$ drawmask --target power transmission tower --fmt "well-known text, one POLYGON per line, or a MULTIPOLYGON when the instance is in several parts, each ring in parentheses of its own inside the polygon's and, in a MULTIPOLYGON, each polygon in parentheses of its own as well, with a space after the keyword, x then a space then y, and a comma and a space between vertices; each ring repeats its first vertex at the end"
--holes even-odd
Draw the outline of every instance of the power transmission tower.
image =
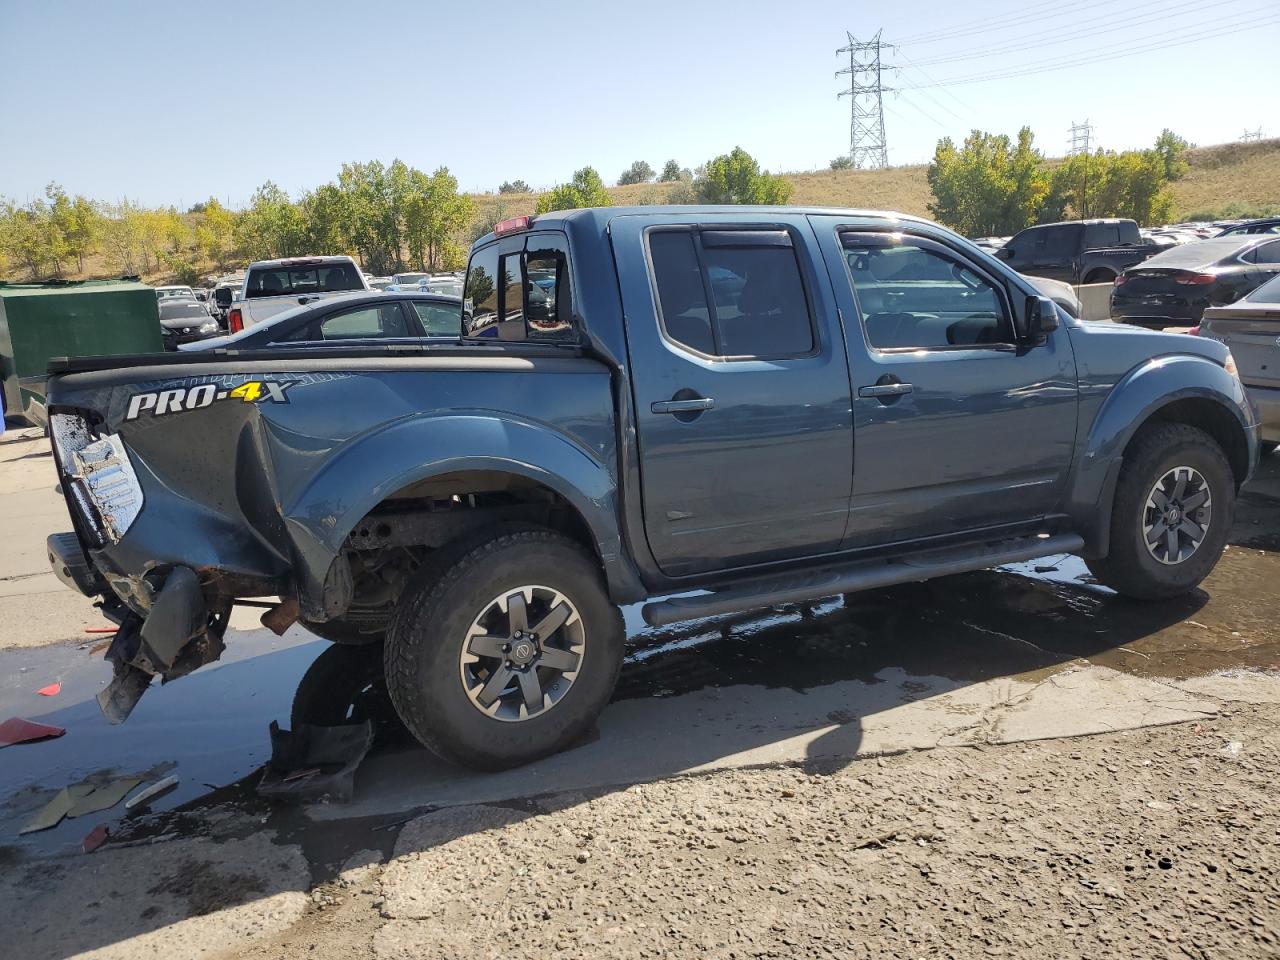
POLYGON ((1260 127, 1253 131, 1245 130, 1240 138, 1241 142, 1258 142, 1262 140, 1262 131, 1260 127))
POLYGON ((1072 156, 1080 154, 1089 155, 1091 151, 1091 142, 1093 131, 1093 127, 1087 119, 1079 125, 1073 121, 1069 131, 1070 137, 1067 156, 1072 156))
POLYGON ((881 67, 881 50, 891 45, 881 43, 881 31, 877 31, 872 41, 860 43, 847 31, 848 44, 836 51, 837 55, 849 54, 849 66, 836 72, 835 77, 849 76, 850 89, 839 91, 838 97, 851 97, 850 139, 849 156, 855 168, 887 168, 887 143, 884 125, 882 94, 892 90, 882 85, 882 71, 893 67, 881 67))
POLYGON ((1070 129, 1070 137, 1068 151, 1068 156, 1082 156, 1079 214, 1081 218, 1087 218, 1089 214, 1088 206, 1089 180, 1089 160, 1091 153, 1093 127, 1087 119, 1083 123, 1077 124, 1073 120, 1070 129))

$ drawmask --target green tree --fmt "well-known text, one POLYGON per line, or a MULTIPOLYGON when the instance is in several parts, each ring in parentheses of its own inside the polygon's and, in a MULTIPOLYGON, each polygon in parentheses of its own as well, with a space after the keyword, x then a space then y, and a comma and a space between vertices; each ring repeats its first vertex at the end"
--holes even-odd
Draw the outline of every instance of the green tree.
POLYGON ((683 172, 677 160, 671 159, 666 162, 658 178, 658 182, 675 182, 682 179, 683 172))
POLYGON ((243 254, 251 260, 271 259, 301 255, 307 252, 307 229, 301 210, 290 199, 287 193, 272 181, 267 181, 253 194, 249 207, 237 218, 234 233, 237 245, 243 254))
POLYGON ((137 275, 141 273, 142 209, 124 197, 118 204, 103 207, 104 216, 102 234, 102 246, 109 262, 120 275, 137 275))
POLYGON ((693 186, 699 202, 711 204, 785 204, 790 198, 794 188, 790 182, 761 170, 756 160, 740 147, 736 147, 728 154, 719 156, 707 162, 701 175, 695 179, 693 186))
POLYGON ((842 155, 833 159, 830 163, 830 170, 846 170, 855 168, 852 158, 847 155, 842 155))
POLYGON ((213 197, 201 204, 202 214, 195 231, 195 242, 197 250, 202 257, 213 262, 220 271, 226 269, 233 257, 235 223, 235 216, 213 197))
POLYGON ((309 250, 322 254, 348 253, 354 248, 349 244, 347 233, 348 217, 347 198, 339 187, 332 183, 327 183, 304 195, 299 205, 306 224, 309 250))
POLYGON ((442 270, 455 268, 465 261, 465 253, 456 239, 472 217, 472 204, 469 197, 459 194, 457 181, 446 167, 440 167, 429 176, 415 169, 410 171, 410 190, 406 210, 405 233, 411 259, 423 270, 442 270))
POLYGON ((612 200, 599 175, 593 168, 588 166, 576 171, 570 183, 560 185, 539 197, 536 206, 536 212, 540 214, 556 210, 611 206, 612 200))
POLYGON ((933 195, 929 210, 939 221, 968 236, 1011 234, 1036 221, 1050 189, 1049 180, 1042 168, 1043 158, 1033 145, 1033 134, 1027 126, 1019 131, 1016 147, 1007 136, 973 130, 959 150, 949 137, 938 142, 927 176, 933 195))
POLYGON ((1167 188, 1165 157, 1157 150, 1114 152, 1101 149, 1091 154, 1073 155, 1053 169, 1052 188, 1042 210, 1042 222, 1074 217, 1126 217, 1146 226, 1166 222, 1172 215, 1173 199, 1167 188))
POLYGON ((1189 142, 1166 127, 1156 140, 1154 149, 1160 155, 1166 180, 1173 181, 1180 179, 1187 172, 1188 166, 1186 155, 1191 146, 1189 142))
POLYGON ((648 182, 654 179, 655 174, 651 166, 646 161, 637 160, 619 176, 618 185, 630 185, 648 182))
POLYGON ((527 182, 521 179, 511 181, 505 181, 499 186, 499 194, 522 194, 532 192, 527 182))

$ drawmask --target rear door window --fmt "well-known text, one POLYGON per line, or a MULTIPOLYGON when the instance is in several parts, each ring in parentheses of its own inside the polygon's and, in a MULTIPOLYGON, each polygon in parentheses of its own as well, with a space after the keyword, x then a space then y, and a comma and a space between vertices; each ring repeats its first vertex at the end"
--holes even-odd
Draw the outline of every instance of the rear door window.
POLYGON ((456 305, 426 301, 413 301, 413 307, 422 323, 426 336, 441 336, 456 337, 460 335, 461 309, 456 305))
POLYGON ((785 229, 658 230, 649 233, 648 244, 662 324, 668 338, 698 353, 725 358, 783 358, 810 355, 815 347, 812 314, 790 235, 785 229))
POLYGON ((364 289, 359 273, 352 263, 299 266, 252 270, 248 276, 246 297, 250 298, 359 290, 364 289))
POLYGON ((1085 241, 1085 249, 1091 249, 1118 246, 1120 242, 1120 225, 1115 223, 1086 224, 1085 241))
POLYGON ((498 337, 498 250, 496 244, 477 251, 471 258, 464 289, 464 310, 468 317, 466 334, 473 337, 494 338, 498 337))
POLYGON ((397 301, 369 306, 364 306, 332 314, 319 322, 319 339, 328 340, 386 338, 401 338, 413 336, 397 301))
POLYGON ((1275 264, 1280 263, 1280 241, 1272 241, 1259 246, 1254 252, 1253 262, 1260 264, 1275 264))

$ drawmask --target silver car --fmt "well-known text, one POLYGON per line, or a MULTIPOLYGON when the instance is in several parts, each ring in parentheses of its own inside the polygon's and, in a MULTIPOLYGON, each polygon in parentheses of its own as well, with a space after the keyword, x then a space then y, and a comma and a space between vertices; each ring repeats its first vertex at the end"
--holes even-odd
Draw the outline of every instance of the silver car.
POLYGON ((1280 444, 1280 276, 1276 276, 1231 305, 1207 308, 1196 332, 1200 335, 1226 344, 1234 357, 1240 377, 1259 412, 1262 440, 1269 444, 1280 444))

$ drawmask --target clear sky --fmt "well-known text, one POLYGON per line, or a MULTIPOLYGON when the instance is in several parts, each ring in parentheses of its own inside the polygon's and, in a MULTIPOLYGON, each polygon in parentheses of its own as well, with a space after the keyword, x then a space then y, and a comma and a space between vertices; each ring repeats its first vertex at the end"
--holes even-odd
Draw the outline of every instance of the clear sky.
POLYGON ((268 178, 295 194, 334 178, 343 161, 398 158, 427 171, 446 164, 467 190, 493 190, 505 178, 548 187, 589 163, 610 183, 638 157, 657 167, 671 157, 690 167, 740 144, 773 171, 817 169, 848 149, 848 100, 837 100, 844 31, 900 44, 885 56, 885 84, 909 89, 885 97, 890 163, 926 162, 941 135, 960 139, 973 127, 1009 133, 1028 123, 1047 154, 1062 154, 1072 121, 1092 121, 1096 144, 1117 149, 1148 145, 1165 125, 1200 144, 1237 140, 1246 128, 1280 136, 1280 0, 987 0, 983 2, 808 0, 652 0, 624 6, 586 0, 464 3, 236 0, 207 3, 131 0, 0 0, 0 194, 25 201, 51 181, 99 199, 187 205, 211 194, 238 207, 268 178), (922 85, 994 74, 1005 78, 921 89, 922 85), (1059 63, 1067 69, 1018 74, 1059 63))

